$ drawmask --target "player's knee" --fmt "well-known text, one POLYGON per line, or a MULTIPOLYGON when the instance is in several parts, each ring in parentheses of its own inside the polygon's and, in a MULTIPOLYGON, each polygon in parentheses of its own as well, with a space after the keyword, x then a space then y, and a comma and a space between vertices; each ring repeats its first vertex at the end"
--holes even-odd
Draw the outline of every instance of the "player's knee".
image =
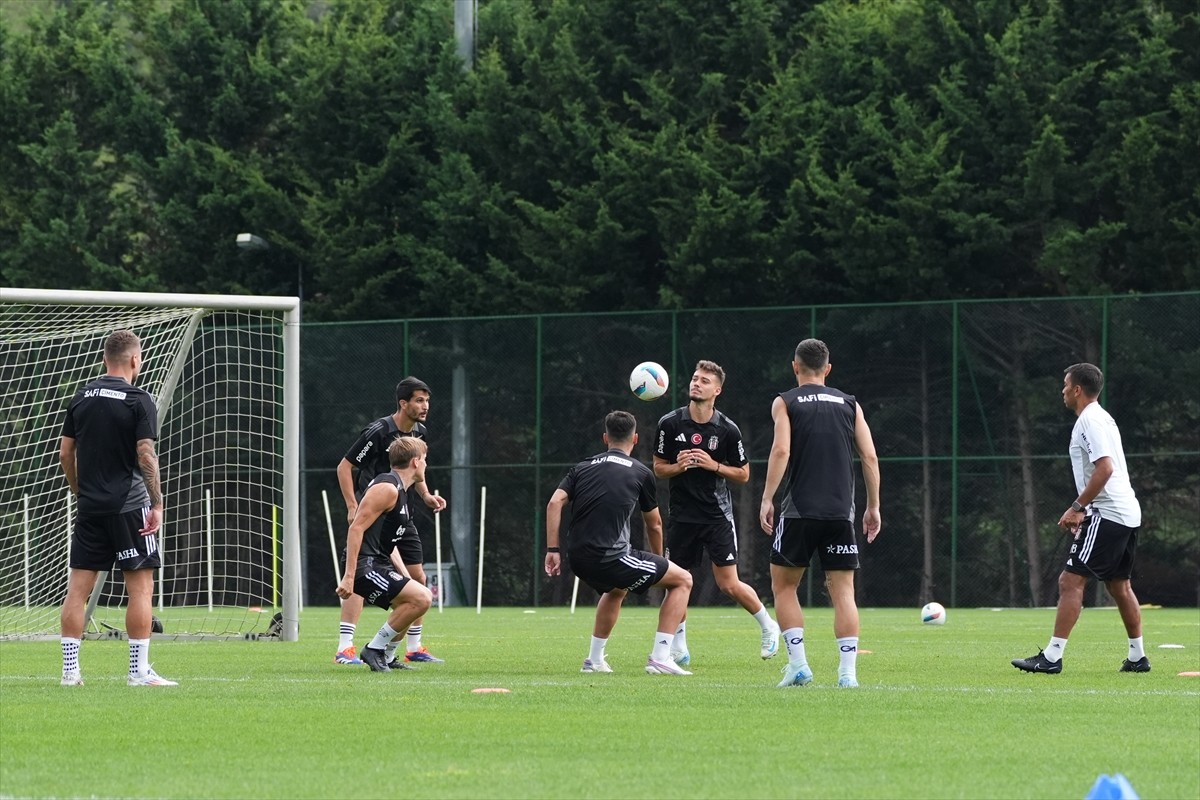
POLYGON ((1086 581, 1082 577, 1064 570, 1059 576, 1058 585, 1060 594, 1067 594, 1081 592, 1086 581))

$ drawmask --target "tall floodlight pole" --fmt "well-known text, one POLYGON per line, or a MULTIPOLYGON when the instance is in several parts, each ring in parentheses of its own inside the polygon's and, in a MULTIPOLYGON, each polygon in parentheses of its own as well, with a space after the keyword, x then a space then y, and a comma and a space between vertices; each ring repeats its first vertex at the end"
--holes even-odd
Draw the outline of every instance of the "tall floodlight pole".
POLYGON ((477 0, 454 0, 454 24, 458 55, 462 58, 468 70, 473 70, 475 47, 477 0))

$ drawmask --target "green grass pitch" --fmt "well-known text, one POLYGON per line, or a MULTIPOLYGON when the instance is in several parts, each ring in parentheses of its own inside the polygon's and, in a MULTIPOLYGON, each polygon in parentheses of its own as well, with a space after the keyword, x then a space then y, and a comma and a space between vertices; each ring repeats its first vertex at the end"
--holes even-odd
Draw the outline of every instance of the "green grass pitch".
MULTIPOLYGON (((451 609, 426 617, 426 644, 447 663, 387 675, 334 665, 336 609, 306 609, 299 643, 154 641, 151 656, 158 671, 182 684, 172 689, 126 687, 126 642, 87 641, 82 650, 85 687, 59 687, 60 656, 57 641, 0 643, 0 797, 339 798, 766 798, 1082 798, 1100 773, 1124 773, 1143 798, 1200 798, 1200 679, 1177 674, 1200 669, 1200 617, 1195 610, 1145 609, 1144 622, 1151 674, 1118 674, 1126 639, 1114 609, 1086 609, 1067 650, 1063 675, 1020 674, 1008 660, 1033 653, 1048 640, 1053 610, 950 610, 946 627, 922 626, 916 610, 863 609, 859 690, 837 690, 831 610, 809 609, 805 637, 816 681, 806 688, 775 689, 786 655, 759 660, 757 626, 739 608, 693 608, 688 621, 694 677, 647 676, 643 670, 655 621, 652 608, 626 609, 608 646, 613 675, 581 675, 593 610, 451 609), (479 687, 505 687, 511 693, 472 693, 479 687)), ((368 608, 359 627, 360 648, 383 620, 383 612, 368 608)))

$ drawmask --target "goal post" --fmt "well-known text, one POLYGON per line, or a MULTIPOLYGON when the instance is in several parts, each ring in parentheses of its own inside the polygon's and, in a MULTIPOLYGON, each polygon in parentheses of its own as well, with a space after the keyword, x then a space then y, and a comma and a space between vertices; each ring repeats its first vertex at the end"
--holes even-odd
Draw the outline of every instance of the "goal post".
MULTIPOLYGON (((0 288, 0 639, 55 636, 68 575, 68 552, 74 508, 58 459, 61 425, 68 402, 78 389, 104 372, 101 360, 104 340, 115 329, 129 328, 143 341, 143 367, 137 383, 154 397, 159 411, 158 451, 164 496, 164 523, 158 539, 164 563, 156 578, 155 612, 166 636, 297 639, 301 600, 299 478, 299 298, 238 296, 75 291, 0 288)), ((90 601, 86 636, 121 636, 124 626, 124 584, 119 579, 100 582, 90 601)))

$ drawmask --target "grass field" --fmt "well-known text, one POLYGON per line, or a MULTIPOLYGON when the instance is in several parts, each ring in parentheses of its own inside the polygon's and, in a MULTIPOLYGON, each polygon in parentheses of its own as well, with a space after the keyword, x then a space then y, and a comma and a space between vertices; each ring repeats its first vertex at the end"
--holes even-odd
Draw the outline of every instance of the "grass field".
MULTIPOLYGON (((1052 610, 951 610, 946 627, 921 626, 916 610, 864 609, 858 691, 835 688, 837 659, 828 608, 808 611, 808 654, 817 678, 808 688, 775 689, 785 655, 764 663, 759 658, 757 628, 744 612, 730 608, 692 609, 688 623, 694 677, 648 676, 642 671, 655 621, 651 608, 626 609, 608 648, 614 675, 580 675, 591 625, 591 608, 572 616, 564 609, 450 609, 426 618, 426 643, 448 663, 388 675, 334 665, 336 609, 306 609, 299 642, 154 642, 155 669, 182 684, 173 690, 126 687, 126 642, 86 641, 82 653, 85 687, 60 688, 58 642, 0 642, 0 797, 357 798, 389 797, 630 798, 885 797, 1082 798, 1100 773, 1125 773, 1142 798, 1200 798, 1200 680, 1177 673, 1200 670, 1200 618, 1195 609, 1144 611, 1151 674, 1118 674, 1126 643, 1118 615, 1111 609, 1087 609, 1066 652, 1063 675, 1024 675, 1008 665, 1011 658, 1033 654, 1048 639, 1052 610), (471 692, 478 687, 507 687, 509 694, 471 692)), ((384 615, 369 608, 360 625, 360 648, 384 615)))

